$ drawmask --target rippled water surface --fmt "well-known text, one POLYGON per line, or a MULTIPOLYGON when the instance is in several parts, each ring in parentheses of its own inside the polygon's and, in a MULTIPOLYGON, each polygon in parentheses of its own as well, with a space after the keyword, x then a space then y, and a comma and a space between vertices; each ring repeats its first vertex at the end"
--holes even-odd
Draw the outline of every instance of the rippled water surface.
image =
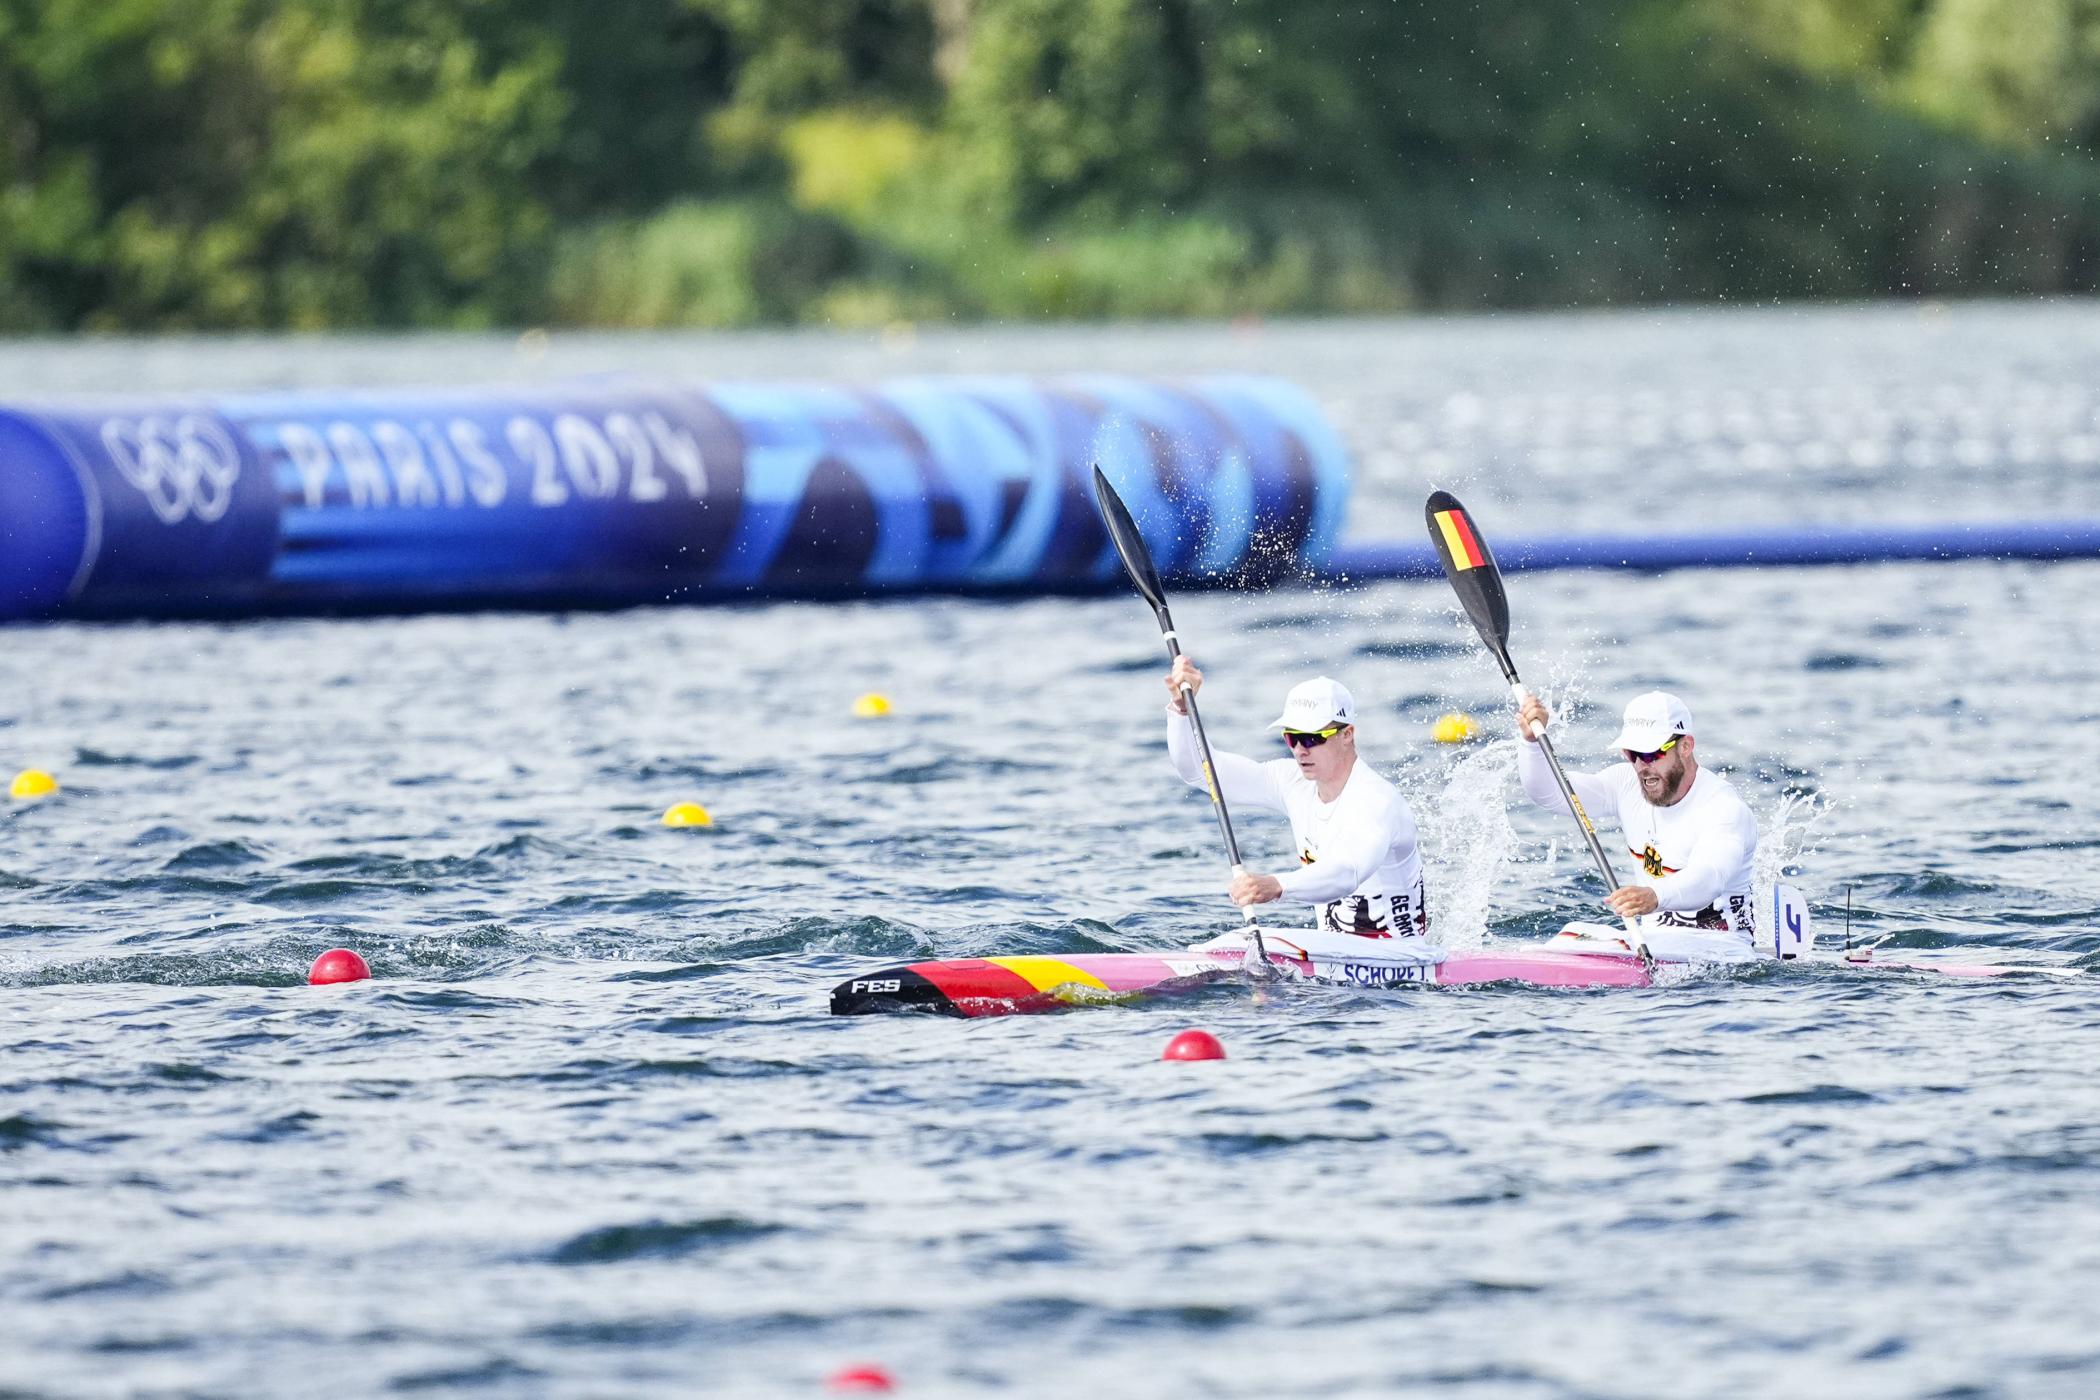
MULTIPOLYGON (((2026 974, 1986 983, 1808 969, 1711 974, 1655 990, 1212 988, 1179 1000, 1001 1021, 828 1017, 831 983, 898 958, 1174 946, 1230 924, 1209 808, 1165 770, 1153 621, 1132 598, 155 626, 13 627, 0 653, 0 761, 54 769, 63 792, 0 813, 0 1394, 814 1394, 846 1364, 880 1363, 905 1395, 2087 1396, 2100 1387, 2100 1119, 2093 982, 2026 974), (366 952, 374 982, 311 990, 307 963, 338 943, 366 952), (1161 1064, 1163 1041, 1194 1023, 1225 1040, 1225 1063, 1161 1064), (705 802, 715 826, 668 831, 657 817, 675 800, 705 802), (867 690, 894 700, 886 719, 851 718, 867 690)), ((1352 536, 1407 536, 1430 479, 1466 493, 1490 530, 2092 513, 2100 326, 2071 306, 1209 330, 984 333, 902 345, 823 340, 559 341, 529 365, 511 343, 0 347, 0 366, 34 391, 518 377, 625 367, 709 374, 963 368, 1273 368, 1320 394, 1366 465, 1352 536), (1867 405, 1830 423, 1809 410, 1842 389, 1867 405)), ((1630 691, 1665 684, 1700 717, 1701 758, 1732 772, 1766 826, 1762 873, 1791 872, 1825 931, 1906 950, 2100 970, 2100 563, 1518 576, 1517 660, 1566 707, 1565 753, 1594 754, 1630 691)), ((1437 583, 1191 598, 1176 605, 1218 744, 1257 753, 1282 689, 1316 668, 1347 679, 1364 705, 1363 747, 1422 817, 1438 926, 1457 943, 1538 934, 1595 898, 1571 835, 1514 798, 1508 739, 1438 750, 1425 737, 1445 709, 1499 715, 1498 682, 1437 583)), ((1254 863, 1288 857, 1280 825, 1249 820, 1254 863)))

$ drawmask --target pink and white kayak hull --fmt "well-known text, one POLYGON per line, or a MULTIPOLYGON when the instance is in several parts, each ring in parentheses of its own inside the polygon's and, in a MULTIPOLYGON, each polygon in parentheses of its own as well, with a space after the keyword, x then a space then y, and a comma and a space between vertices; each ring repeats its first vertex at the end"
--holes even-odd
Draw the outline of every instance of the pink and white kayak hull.
MULTIPOLYGON (((1307 929, 1263 930, 1264 948, 1272 974, 1293 980, 1369 988, 1517 983, 1552 988, 1643 987, 1692 975, 1698 967, 1775 961, 1742 940, 1697 929, 1660 929, 1647 932, 1654 972, 1637 955, 1619 929, 1598 925, 1574 925, 1536 945, 1450 949, 1410 939, 1379 939, 1307 929)), ((1185 950, 936 960, 893 966, 856 976, 834 987, 830 1006, 835 1015, 896 1010, 926 1010, 974 1017, 1051 1009, 1066 1005, 1122 1001, 1243 975, 1250 948, 1245 932, 1236 930, 1185 950)), ((1986 979, 2017 971, 2064 973, 2064 969, 1978 965, 1919 959, 1850 959, 1809 954, 1808 965, 1986 979)))

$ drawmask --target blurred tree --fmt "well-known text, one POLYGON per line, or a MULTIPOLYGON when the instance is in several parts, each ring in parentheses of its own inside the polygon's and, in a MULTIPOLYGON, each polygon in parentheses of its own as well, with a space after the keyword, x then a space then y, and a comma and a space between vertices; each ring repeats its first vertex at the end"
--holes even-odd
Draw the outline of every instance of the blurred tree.
POLYGON ((531 176, 534 190, 561 219, 595 219, 618 213, 645 213, 686 195, 716 170, 704 124, 731 99, 740 69, 737 37, 728 25, 693 0, 627 0, 611 5, 578 4, 573 0, 482 0, 459 10, 467 32, 492 66, 531 65, 551 53, 559 66, 550 76, 564 103, 558 134, 542 150, 531 176))
POLYGON ((479 324, 514 313, 533 293, 543 272, 552 224, 546 204, 529 177, 558 136, 568 101, 555 81, 560 55, 543 39, 501 65, 490 62, 459 22, 472 7, 441 7, 404 0, 308 0, 299 6, 280 6, 254 31, 248 51, 255 80, 271 98, 270 129, 231 218, 271 273, 271 321, 298 326, 364 321, 386 324, 479 324))
POLYGON ((932 73, 933 24, 925 0, 682 0, 690 9, 711 19, 730 33, 737 48, 736 100, 777 116, 848 101, 877 99, 929 108, 939 99, 932 73))
POLYGON ((8 137, 0 153, 0 323, 16 328, 484 323, 519 303, 540 272, 550 221, 524 178, 563 116, 551 47, 536 44, 508 65, 490 66, 448 8, 382 0, 8 0, 0 11, 0 109, 8 137))
POLYGON ((674 325, 938 315, 1150 315, 1535 305, 1641 300, 2091 289, 2100 249, 2100 0, 1401 0, 630 0, 609 8, 524 0, 0 0, 0 328, 473 324, 544 319, 674 325))
POLYGON ((2100 0, 1942 0, 1926 14, 1901 88, 1921 111, 1992 141, 2022 150, 2069 142, 2100 154, 2100 0))

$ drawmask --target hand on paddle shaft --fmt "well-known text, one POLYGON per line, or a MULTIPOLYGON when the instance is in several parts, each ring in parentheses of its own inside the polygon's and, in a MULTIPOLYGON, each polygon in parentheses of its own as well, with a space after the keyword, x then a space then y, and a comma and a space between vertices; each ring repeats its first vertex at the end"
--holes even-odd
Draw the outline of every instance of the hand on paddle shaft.
MULTIPOLYGON (((1625 919, 1636 918, 1655 911, 1660 905, 1654 890, 1643 885, 1621 886, 1612 891, 1603 902, 1616 914, 1625 919)), ((1521 737, 1527 742, 1535 743, 1537 734, 1544 731, 1550 722, 1550 712, 1537 696, 1527 691, 1523 694, 1518 711, 1518 726, 1521 737)))
POLYGON ((1170 693, 1170 706, 1177 714, 1188 715, 1187 699, 1199 692, 1204 680, 1202 672, 1186 654, 1174 658, 1172 669, 1164 681, 1170 693))
MULTIPOLYGON (((1229 886, 1229 895, 1234 904, 1242 908, 1279 899, 1282 894, 1282 886, 1276 877, 1239 870, 1234 873, 1229 886)), ((1165 680, 1170 696, 1170 705, 1176 713, 1186 715, 1188 711, 1186 699, 1202 689, 1203 675, 1186 654, 1175 657, 1172 669, 1165 680)))

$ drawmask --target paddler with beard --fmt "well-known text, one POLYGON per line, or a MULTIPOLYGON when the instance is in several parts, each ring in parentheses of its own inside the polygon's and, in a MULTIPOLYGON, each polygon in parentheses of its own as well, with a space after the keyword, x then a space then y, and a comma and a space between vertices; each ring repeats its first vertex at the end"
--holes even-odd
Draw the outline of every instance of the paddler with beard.
MULTIPOLYGON (((1626 761, 1596 773, 1566 773, 1579 801, 1601 827, 1605 814, 1616 813, 1629 853, 1638 864, 1633 883, 1612 891, 1605 902, 1621 918, 1647 918, 1650 924, 1735 932, 1747 941, 1754 939, 1751 907, 1752 873, 1758 834, 1754 815, 1726 779, 1699 766, 1689 710, 1676 696, 1656 690, 1637 696, 1624 708, 1621 730, 1611 743, 1626 761)), ((1526 692, 1519 708, 1519 775, 1526 794, 1535 805, 1566 814, 1569 810, 1534 736, 1551 718, 1543 702, 1526 692)))

